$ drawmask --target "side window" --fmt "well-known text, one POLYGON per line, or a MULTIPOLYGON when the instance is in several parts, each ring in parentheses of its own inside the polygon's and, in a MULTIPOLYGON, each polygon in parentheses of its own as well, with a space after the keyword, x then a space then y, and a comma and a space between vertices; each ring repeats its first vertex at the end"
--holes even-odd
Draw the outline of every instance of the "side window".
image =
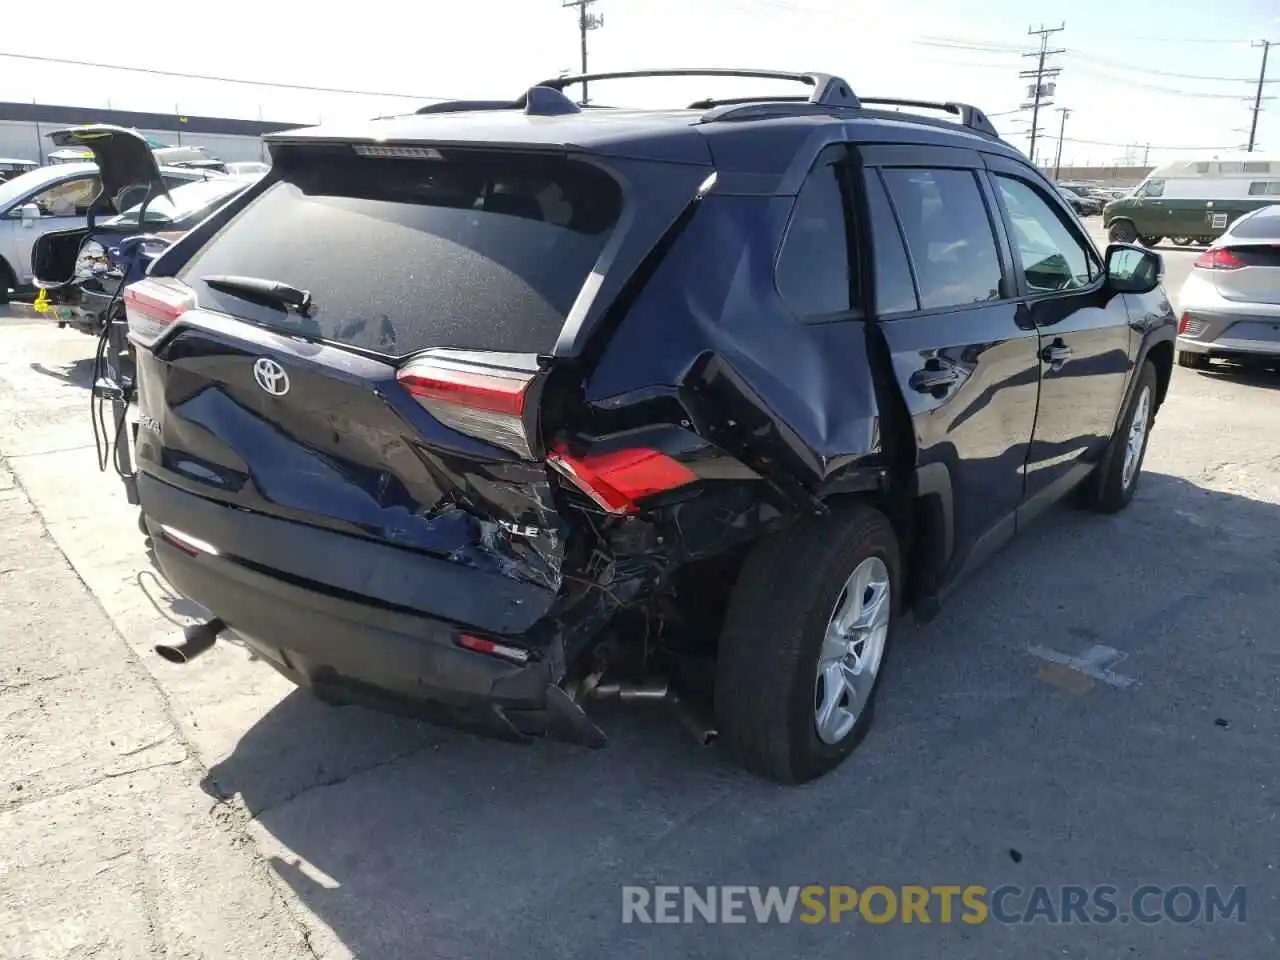
POLYGON ((875 311, 879 316, 918 310, 919 306, 906 249, 887 194, 877 171, 869 170, 866 177, 867 191, 874 259, 875 311))
POLYGON ((998 175, 994 178, 1012 228, 1011 240, 1030 289, 1040 292, 1073 290, 1088 285, 1094 276, 1093 259, 1050 205, 1029 185, 1019 180, 998 175))
POLYGON ((781 296, 802 318, 850 311, 852 301, 849 247, 844 204, 836 163, 823 163, 812 172, 798 195, 776 267, 776 285, 781 296))
POLYGON ((1250 183, 1248 190, 1248 195, 1253 196, 1280 195, 1280 181, 1255 181, 1250 183))
POLYGON ((87 177, 62 182, 47 188, 29 199, 26 203, 34 203, 39 207, 42 217, 82 217, 86 215, 91 204, 101 190, 100 181, 95 177, 87 177))
POLYGON ((963 305, 1000 298, 1002 273, 988 212, 974 175, 965 170, 885 169, 885 180, 914 264, 923 309, 963 305))
POLYGON ((1165 180, 1149 180, 1142 185, 1135 195, 1140 197, 1155 198, 1163 197, 1165 185, 1165 180))

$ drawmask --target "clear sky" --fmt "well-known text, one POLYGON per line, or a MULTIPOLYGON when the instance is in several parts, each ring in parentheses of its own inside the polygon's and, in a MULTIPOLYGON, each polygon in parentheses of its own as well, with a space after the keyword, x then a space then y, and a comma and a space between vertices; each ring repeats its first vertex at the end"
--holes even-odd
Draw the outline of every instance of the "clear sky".
MULTIPOLYGON (((1201 148, 1200 157, 1245 144, 1262 51, 1249 41, 1280 38, 1280 0, 1078 0, 1069 6, 1032 0, 991 0, 970 4, 940 0, 598 0, 591 8, 605 23, 589 35, 592 70, 673 66, 739 66, 822 71, 843 75, 860 94, 970 101, 986 110, 1006 137, 1025 150, 1031 112, 1013 113, 1025 99, 1027 81, 1017 75, 1035 62, 1019 54, 1037 45, 1027 27, 1066 25, 1050 42, 1068 51, 1051 59, 1061 69, 1055 101, 1042 119, 1041 159, 1053 159, 1062 107, 1069 108, 1063 162, 1112 162, 1126 157, 1141 160, 1149 143, 1151 161, 1201 148)), ((533 82, 578 66, 576 14, 556 0, 358 0, 341 5, 265 0, 236 4, 145 4, 129 9, 92 0, 62 0, 54 27, 49 5, 9 0, 1 16, 0 51, 252 80, 406 94, 406 98, 319 93, 0 58, 0 99, 305 122, 348 114, 369 115, 412 106, 431 98, 514 97, 533 82)), ((740 80, 642 85, 630 82, 596 86, 591 96, 601 102, 666 105, 705 96, 758 92, 740 80)), ((1259 123, 1258 149, 1280 152, 1280 53, 1272 49, 1268 103, 1259 123)))

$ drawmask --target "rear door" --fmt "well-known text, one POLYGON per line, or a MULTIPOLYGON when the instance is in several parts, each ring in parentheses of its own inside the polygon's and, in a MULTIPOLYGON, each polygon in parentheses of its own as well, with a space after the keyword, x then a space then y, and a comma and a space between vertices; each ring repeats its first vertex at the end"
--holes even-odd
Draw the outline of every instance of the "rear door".
POLYGON ((1007 158, 988 157, 991 183, 1002 210, 1014 255, 1024 311, 1040 336, 1040 394, 1033 441, 1027 461, 1027 498, 1042 495, 1048 500, 1064 490, 1100 457, 1114 429, 1137 347, 1137 334, 1130 326, 1124 297, 1107 290, 1101 258, 1078 223, 1032 170, 1007 158))
POLYGON ((1037 332, 1019 311, 1008 249, 988 189, 980 175, 983 161, 976 152, 957 149, 884 146, 859 148, 867 169, 865 178, 877 261, 876 304, 879 322, 915 432, 918 472, 923 485, 948 491, 953 509, 948 569, 953 574, 998 546, 1013 532, 1013 516, 1023 496, 1023 469, 1032 435, 1038 388, 1037 332))

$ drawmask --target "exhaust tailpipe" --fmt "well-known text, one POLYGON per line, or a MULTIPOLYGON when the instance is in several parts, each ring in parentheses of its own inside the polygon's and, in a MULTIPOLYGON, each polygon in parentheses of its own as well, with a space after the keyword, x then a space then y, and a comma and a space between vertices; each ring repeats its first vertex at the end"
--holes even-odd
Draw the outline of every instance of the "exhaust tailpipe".
POLYGON ((677 720, 683 728, 699 745, 706 746, 715 741, 718 732, 714 722, 699 706, 680 696, 665 679, 652 679, 638 683, 626 682, 601 682, 597 675, 589 678, 582 692, 583 699, 600 700, 620 700, 624 702, 648 701, 665 703, 671 708, 677 720))
POLYGON ((183 628, 184 640, 179 644, 159 644, 154 647, 156 653, 170 663, 181 665, 189 662, 212 647, 218 636, 227 626, 221 618, 215 618, 206 622, 189 625, 183 628))

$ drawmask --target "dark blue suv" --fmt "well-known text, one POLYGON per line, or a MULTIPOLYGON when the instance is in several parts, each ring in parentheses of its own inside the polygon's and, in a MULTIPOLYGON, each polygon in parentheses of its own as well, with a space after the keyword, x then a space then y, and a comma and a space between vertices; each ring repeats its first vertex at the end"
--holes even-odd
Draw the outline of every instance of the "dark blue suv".
POLYGON ((546 735, 603 744, 586 704, 605 698, 675 700, 703 735, 711 731, 748 768, 785 783, 808 780, 838 765, 865 736, 895 621, 907 608, 927 620, 953 584, 1046 506, 1069 493, 1103 512, 1121 510, 1133 496, 1151 426, 1169 385, 1175 330, 1157 253, 1117 244, 1101 256, 1060 193, 971 106, 860 98, 837 77, 750 71, 656 71, 639 75, 741 75, 807 84, 804 96, 698 102, 682 109, 641 111, 576 105, 561 90, 585 78, 552 79, 513 102, 438 103, 410 115, 274 135, 272 173, 179 241, 125 295, 139 371, 138 495, 159 566, 176 588, 212 613, 204 634, 163 652, 183 661, 230 629, 287 676, 325 698, 481 725, 517 740, 546 735))

